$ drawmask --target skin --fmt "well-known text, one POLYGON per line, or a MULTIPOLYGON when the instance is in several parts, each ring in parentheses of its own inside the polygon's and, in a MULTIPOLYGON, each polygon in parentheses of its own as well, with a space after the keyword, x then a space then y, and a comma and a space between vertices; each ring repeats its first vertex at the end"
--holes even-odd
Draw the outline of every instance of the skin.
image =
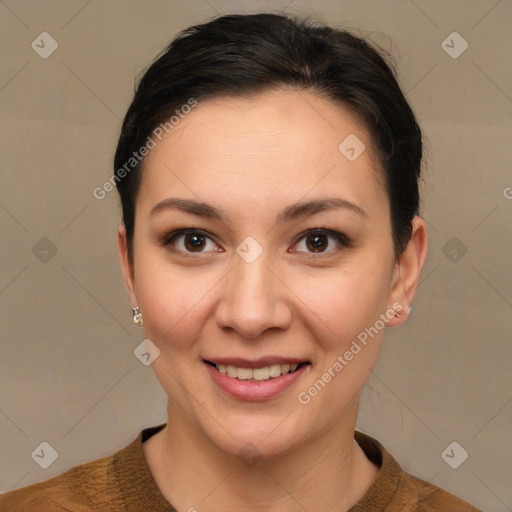
POLYGON ((386 327, 396 327, 406 320, 408 306, 412 303, 427 250, 426 225, 420 217, 414 217, 412 237, 405 251, 396 260, 392 242, 389 203, 366 127, 346 109, 309 91, 280 90, 243 98, 221 98, 198 104, 146 157, 142 183, 136 202, 133 266, 128 257, 124 226, 118 228, 118 247, 124 280, 132 306, 141 307, 144 333, 161 351, 151 366, 168 396, 168 426, 142 445, 148 466, 165 498, 179 510, 312 511, 346 511, 360 499, 378 475, 378 467, 369 461, 354 439, 360 392, 377 360, 384 328, 305 406, 297 401, 298 392, 305 391, 348 349, 357 335, 372 325, 397 302, 403 307, 402 317, 391 317, 386 327), (232 398, 219 389, 206 370, 202 359, 236 356, 252 360, 267 355, 295 357, 311 362, 305 373, 280 396, 258 402, 232 398), (324 197, 340 197, 361 207, 365 216, 343 207, 276 224, 275 216, 293 202, 324 197), (169 197, 202 200, 226 211, 226 221, 200 217, 169 208, 150 216, 151 207, 169 197), (320 252, 315 252, 311 236, 300 239, 305 230, 322 227, 343 233, 353 241, 351 247, 343 247, 334 236, 322 237, 320 252), (162 246, 161 239, 178 228, 198 228, 209 234, 196 253, 190 236, 180 236, 171 246, 162 246), (367 149, 354 161, 349 161, 337 147, 351 133, 365 143, 367 149), (254 238, 264 250, 256 260, 248 264, 235 250, 248 235, 254 238), (236 454, 247 443, 253 444, 261 459, 249 468, 236 454))

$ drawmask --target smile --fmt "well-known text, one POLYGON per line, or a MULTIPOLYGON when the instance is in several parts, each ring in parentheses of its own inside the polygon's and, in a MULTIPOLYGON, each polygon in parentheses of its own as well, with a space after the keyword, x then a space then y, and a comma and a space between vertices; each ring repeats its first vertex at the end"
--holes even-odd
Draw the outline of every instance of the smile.
MULTIPOLYGON (((307 372, 311 366, 310 361, 303 361, 277 362, 273 357, 271 361, 240 361, 236 364, 224 364, 229 361, 217 362, 203 360, 204 365, 216 386, 226 394, 237 399, 258 401, 271 399, 283 393, 307 372)), ((232 359, 229 363, 236 363, 232 359)))
POLYGON ((279 377, 283 375, 295 372, 300 366, 308 364, 308 362, 287 364, 274 364, 257 368, 251 368, 237 367, 232 365, 216 364, 206 361, 210 364, 214 365, 220 373, 227 375, 232 378, 236 378, 240 380, 250 380, 263 381, 279 377))

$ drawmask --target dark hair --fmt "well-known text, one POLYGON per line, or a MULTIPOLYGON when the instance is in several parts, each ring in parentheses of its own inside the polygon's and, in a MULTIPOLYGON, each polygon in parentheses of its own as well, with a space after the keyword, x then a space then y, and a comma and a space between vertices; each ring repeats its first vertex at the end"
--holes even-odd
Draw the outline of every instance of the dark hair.
POLYGON ((414 115, 397 82, 395 69, 384 60, 381 49, 343 29, 333 28, 306 19, 269 13, 247 15, 224 15, 206 23, 190 27, 179 33, 143 75, 124 120, 114 160, 116 183, 121 200, 123 220, 127 232, 129 258, 133 261, 133 239, 136 197, 141 181, 143 159, 134 160, 132 156, 146 144, 155 129, 167 121, 192 99, 199 102, 210 98, 231 95, 242 96, 285 87, 312 91, 348 108, 363 122, 371 137, 371 145, 380 163, 390 204, 394 248, 396 256, 403 252, 411 236, 412 218, 419 213, 419 181, 422 155, 422 135, 414 115), (127 172, 126 164, 131 158, 132 169, 127 172))

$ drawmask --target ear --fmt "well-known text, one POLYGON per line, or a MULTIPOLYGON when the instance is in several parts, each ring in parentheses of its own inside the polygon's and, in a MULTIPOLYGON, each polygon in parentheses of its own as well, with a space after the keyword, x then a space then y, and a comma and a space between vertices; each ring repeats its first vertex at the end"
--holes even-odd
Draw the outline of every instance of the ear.
POLYGON ((126 230, 124 224, 122 224, 118 228, 117 239, 118 254, 122 270, 124 283, 132 304, 132 308, 137 305, 137 301, 134 290, 134 271, 133 266, 128 257, 128 245, 126 235, 126 230))
POLYGON ((390 328, 403 324, 408 316, 408 310, 414 299, 419 282, 421 272, 427 253, 427 227, 425 222, 420 216, 415 216, 412 221, 412 231, 410 240, 406 248, 397 261, 393 273, 393 280, 389 298, 391 305, 401 304, 401 309, 394 308, 400 316, 391 318, 387 324, 390 328))

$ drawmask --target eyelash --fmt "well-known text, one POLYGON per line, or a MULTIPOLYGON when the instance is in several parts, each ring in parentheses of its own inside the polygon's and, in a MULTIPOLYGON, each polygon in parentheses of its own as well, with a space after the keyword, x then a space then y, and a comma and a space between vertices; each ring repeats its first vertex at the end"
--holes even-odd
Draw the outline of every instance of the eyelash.
MULTIPOLYGON (((351 240, 345 234, 323 227, 318 227, 316 228, 308 229, 298 237, 294 244, 295 245, 311 235, 323 235, 332 237, 344 248, 349 248, 353 245, 351 240)), ((177 238, 184 235, 193 234, 201 235, 213 241, 212 237, 205 231, 195 228, 186 228, 173 231, 164 236, 161 241, 161 245, 165 247, 171 246, 177 238)), ((186 252, 173 249, 176 252, 184 254, 188 257, 198 257, 206 253, 202 252, 186 252)), ((306 252, 310 255, 322 257, 321 255, 328 254, 336 251, 336 249, 317 253, 313 252, 306 252)))

